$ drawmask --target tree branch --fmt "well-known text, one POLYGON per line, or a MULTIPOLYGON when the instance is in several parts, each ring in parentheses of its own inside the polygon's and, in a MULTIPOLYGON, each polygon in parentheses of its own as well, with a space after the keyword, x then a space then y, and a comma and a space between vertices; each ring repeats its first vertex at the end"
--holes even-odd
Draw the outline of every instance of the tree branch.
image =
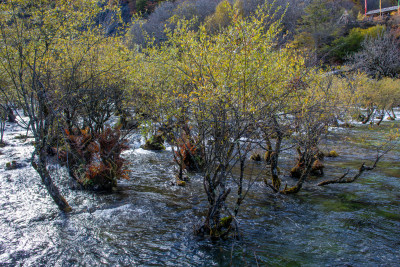
POLYGON ((377 156, 374 163, 371 167, 367 166, 365 166, 365 162, 363 162, 358 171, 353 177, 347 178, 345 177, 349 174, 350 170, 347 170, 345 174, 344 174, 340 177, 336 179, 326 180, 319 183, 318 186, 322 186, 330 184, 343 183, 351 183, 358 179, 362 174, 362 173, 366 171, 370 171, 376 168, 377 164, 384 154, 387 154, 385 153, 380 154, 382 155, 377 155, 377 156))

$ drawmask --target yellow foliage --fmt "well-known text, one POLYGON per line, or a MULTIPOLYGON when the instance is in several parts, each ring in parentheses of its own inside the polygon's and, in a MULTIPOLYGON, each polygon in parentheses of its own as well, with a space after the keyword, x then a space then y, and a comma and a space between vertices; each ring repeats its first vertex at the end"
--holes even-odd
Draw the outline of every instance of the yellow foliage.
POLYGON ((226 112, 226 116, 247 116, 254 119, 265 116, 261 114, 297 114, 298 118, 309 116, 312 112, 315 118, 314 122, 328 119, 334 111, 334 106, 338 100, 338 94, 333 88, 331 78, 324 76, 322 71, 306 68, 305 59, 291 47, 276 49, 276 39, 281 30, 280 20, 267 24, 275 14, 266 5, 249 18, 243 18, 240 14, 240 8, 235 9, 226 0, 218 6, 216 19, 229 18, 229 22, 216 33, 209 32, 207 21, 196 32, 191 29, 195 21, 177 20, 175 31, 167 31, 168 41, 159 47, 151 46, 144 51, 143 61, 136 66, 134 88, 140 88, 141 94, 148 101, 144 108, 162 120, 166 118, 186 118, 188 114, 198 122, 209 120, 218 110, 226 112))
POLYGON ((207 18, 204 24, 205 28, 210 32, 214 33, 226 27, 230 24, 231 24, 233 16, 241 16, 243 12, 243 4, 241 0, 236 0, 233 6, 226 0, 224 0, 217 5, 215 13, 207 18))

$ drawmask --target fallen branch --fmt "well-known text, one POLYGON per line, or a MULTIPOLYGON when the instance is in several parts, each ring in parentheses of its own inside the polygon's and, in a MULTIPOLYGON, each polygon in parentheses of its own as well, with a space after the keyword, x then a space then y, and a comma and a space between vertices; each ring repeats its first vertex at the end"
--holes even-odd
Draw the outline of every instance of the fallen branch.
POLYGON ((319 183, 318 186, 322 186, 330 184, 341 183, 351 183, 358 179, 362 174, 362 173, 366 171, 370 171, 376 168, 377 164, 383 155, 387 153, 382 153, 381 155, 377 155, 376 159, 372 167, 366 166, 364 161, 358 171, 359 172, 352 177, 348 178, 345 177, 349 174, 350 170, 347 170, 345 174, 344 174, 340 177, 336 179, 326 180, 319 183))

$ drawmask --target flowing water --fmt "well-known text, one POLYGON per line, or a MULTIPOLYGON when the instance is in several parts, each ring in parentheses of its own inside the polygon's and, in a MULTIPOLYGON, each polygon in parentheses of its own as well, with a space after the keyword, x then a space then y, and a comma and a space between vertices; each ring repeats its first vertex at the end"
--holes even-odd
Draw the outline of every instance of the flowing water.
MULTIPOLYGON (((172 185, 174 177, 171 151, 153 152, 139 149, 137 140, 132 140, 131 145, 134 149, 128 151, 123 154, 130 162, 130 180, 120 181, 117 192, 108 194, 71 190, 71 184, 64 170, 56 165, 50 166, 55 175, 57 183, 74 209, 72 213, 66 215, 58 211, 42 185, 38 176, 29 166, 28 155, 32 149, 28 141, 13 138, 18 132, 9 127, 9 146, 1 149, 0 165, 0 266, 24 265, 29 266, 51 265, 56 266, 136 265, 199 266, 244 266, 249 265, 272 266, 344 266, 397 266, 400 262, 400 150, 394 150, 384 158, 376 170, 364 173, 362 177, 354 183, 319 187, 315 184, 323 178, 310 180, 299 194, 292 196, 275 195, 260 181, 254 184, 242 207, 238 218, 242 239, 238 241, 230 240, 215 242, 195 237, 193 231, 206 211, 207 205, 200 175, 193 175, 185 188, 172 185), (16 159, 23 167, 16 170, 4 170, 5 162, 16 159)), ((378 130, 367 130, 365 126, 350 129, 332 131, 323 149, 336 149, 341 157, 325 159, 325 179, 340 176, 347 167, 355 171, 364 160, 374 160, 375 153, 366 148, 380 139, 383 134, 378 130)), ((294 155, 286 155, 284 173, 294 162, 294 155)), ((385 129, 394 124, 387 122, 380 129, 385 129)), ((284 182, 295 183, 293 179, 286 177, 284 182)))

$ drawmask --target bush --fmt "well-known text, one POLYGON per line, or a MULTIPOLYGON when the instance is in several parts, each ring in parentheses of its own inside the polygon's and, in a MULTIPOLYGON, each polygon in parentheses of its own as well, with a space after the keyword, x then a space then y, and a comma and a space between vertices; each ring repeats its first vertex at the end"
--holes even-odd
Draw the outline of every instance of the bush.
POLYGON ((146 143, 140 147, 144 148, 142 149, 149 150, 165 150, 164 141, 164 137, 161 135, 163 134, 158 134, 151 136, 146 142, 146 143))
POLYGON ((333 151, 328 152, 326 156, 329 157, 338 157, 339 155, 335 150, 331 150, 333 151))
POLYGON ((183 137, 177 139, 177 149, 174 153, 174 158, 175 162, 181 169, 185 169, 189 171, 200 171, 204 164, 204 149, 198 144, 190 138, 184 135, 183 137))
POLYGON ((82 185, 86 188, 105 190, 111 190, 117 186, 117 180, 122 179, 129 179, 128 174, 128 170, 124 168, 125 160, 120 157, 122 151, 128 148, 125 140, 121 139, 121 134, 119 129, 107 128, 101 133, 96 135, 89 133, 89 128, 82 130, 76 130, 72 133, 66 130, 67 138, 67 142, 69 145, 69 149, 67 153, 60 153, 61 158, 68 163, 70 170, 70 174, 82 185))

